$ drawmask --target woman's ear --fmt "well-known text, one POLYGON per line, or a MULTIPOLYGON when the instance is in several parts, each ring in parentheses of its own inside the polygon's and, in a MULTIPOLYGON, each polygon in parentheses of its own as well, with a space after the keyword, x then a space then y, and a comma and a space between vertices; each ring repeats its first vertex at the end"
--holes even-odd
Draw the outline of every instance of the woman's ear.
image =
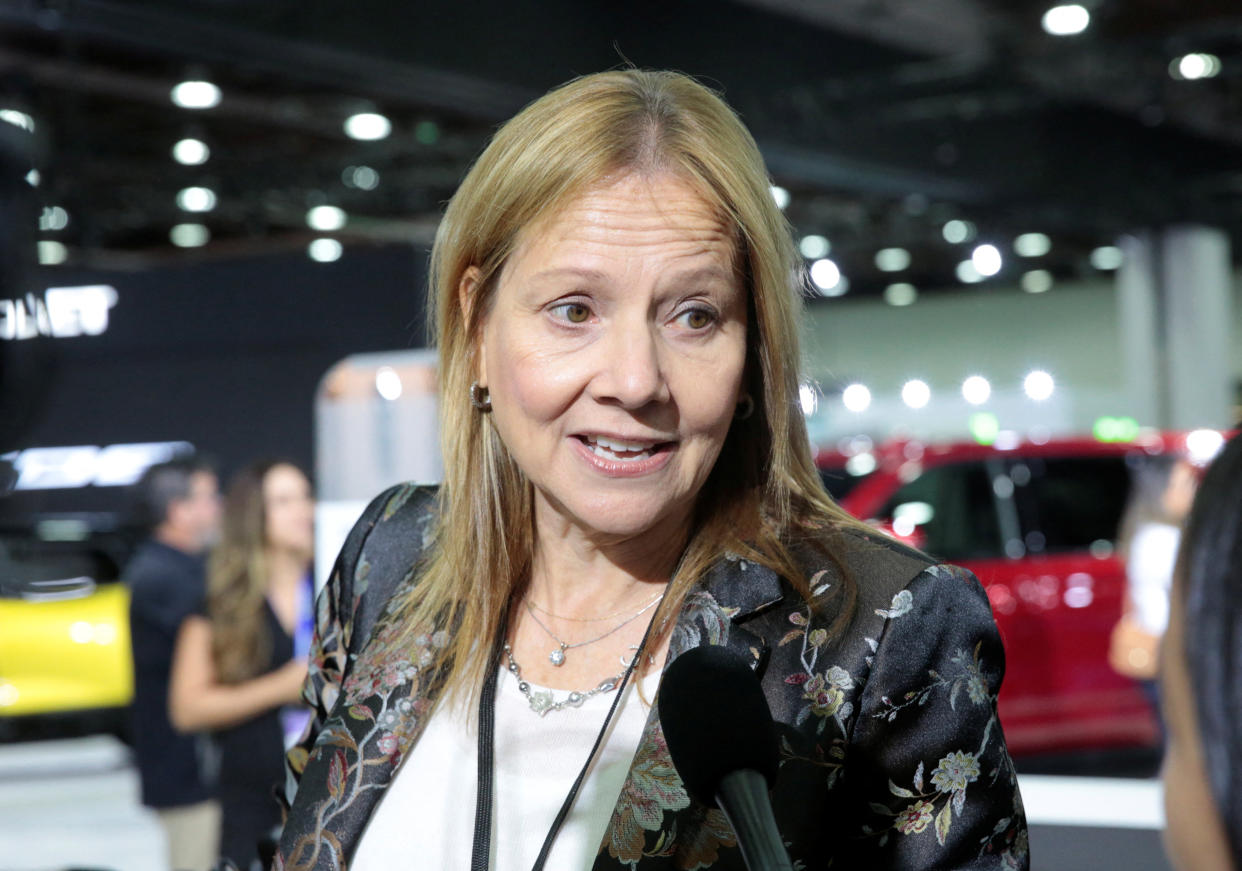
POLYGON ((473 367, 473 379, 482 387, 486 387, 485 347, 482 324, 474 325, 475 307, 478 303, 482 272, 477 266, 470 266, 463 273, 458 285, 458 300, 467 334, 467 340, 472 345, 473 367))

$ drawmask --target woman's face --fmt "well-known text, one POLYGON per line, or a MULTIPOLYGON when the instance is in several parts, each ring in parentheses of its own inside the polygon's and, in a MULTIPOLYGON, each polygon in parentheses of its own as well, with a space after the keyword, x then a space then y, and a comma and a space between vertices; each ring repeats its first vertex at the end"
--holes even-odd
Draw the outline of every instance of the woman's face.
POLYGON ((266 521, 266 542, 269 548, 289 551, 309 557, 313 551, 313 526, 314 504, 309 482, 300 470, 290 465, 276 465, 269 470, 263 480, 263 493, 266 521))
MULTIPOLYGON (((726 439, 738 403, 746 357, 747 299, 736 265, 736 245, 729 228, 691 186, 671 175, 628 175, 584 192, 556 214, 524 231, 498 282, 478 348, 479 382, 490 390, 493 424, 518 465, 534 484, 539 522, 558 518, 594 537, 624 541, 651 531, 677 537, 726 439)), ((463 297, 472 293, 477 272, 463 278, 463 297)))

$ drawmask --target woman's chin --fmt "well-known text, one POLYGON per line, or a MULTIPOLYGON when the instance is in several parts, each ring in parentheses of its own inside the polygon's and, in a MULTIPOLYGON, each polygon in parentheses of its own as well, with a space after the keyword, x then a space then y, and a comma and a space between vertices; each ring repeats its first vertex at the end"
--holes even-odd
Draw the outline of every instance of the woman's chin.
POLYGON ((573 500, 562 504, 564 518, 591 539, 620 542, 649 537, 649 546, 658 547, 665 542, 684 537, 684 524, 680 521, 686 513, 665 502, 653 505, 632 497, 614 497, 575 504, 573 500))

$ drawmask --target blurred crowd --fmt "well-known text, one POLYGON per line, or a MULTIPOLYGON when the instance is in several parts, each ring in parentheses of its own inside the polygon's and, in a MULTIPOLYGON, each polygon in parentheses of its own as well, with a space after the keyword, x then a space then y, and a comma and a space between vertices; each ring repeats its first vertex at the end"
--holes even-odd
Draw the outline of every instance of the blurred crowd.
POLYGON ((309 479, 294 463, 278 460, 255 463, 234 475, 222 500, 216 470, 203 459, 183 459, 152 466, 135 486, 136 505, 150 534, 123 572, 131 591, 131 628, 135 681, 131 731, 144 804, 153 809, 166 835, 170 868, 180 871, 204 871, 226 861, 245 871, 267 867, 281 818, 271 790, 283 780, 283 753, 288 736, 296 738, 306 717, 299 705, 312 620, 313 499, 309 479))

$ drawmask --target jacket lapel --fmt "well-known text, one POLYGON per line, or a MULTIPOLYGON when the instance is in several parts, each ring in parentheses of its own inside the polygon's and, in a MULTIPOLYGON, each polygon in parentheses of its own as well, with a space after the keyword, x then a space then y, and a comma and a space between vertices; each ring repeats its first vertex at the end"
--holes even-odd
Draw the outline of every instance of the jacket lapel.
MULTIPOLYGON (((687 849, 694 851, 697 859, 713 861, 718 849, 736 846, 732 830, 719 809, 693 808, 695 832, 674 824, 672 818, 693 805, 671 761, 658 713, 658 706, 653 705, 600 847, 593 869, 603 871, 616 864, 633 865, 646 856, 672 856, 687 849)), ((714 644, 730 649, 761 673, 769 650, 766 639, 746 628, 746 621, 782 601, 784 588, 778 575, 766 567, 728 555, 711 570, 702 587, 691 593, 683 606, 673 630, 664 668, 691 648, 714 644)), ((684 867, 698 867, 693 860, 684 867)))
POLYGON ((299 792, 318 797, 314 803, 300 808, 297 820, 291 815, 285 827, 296 826, 300 834, 284 864, 285 871, 344 868, 360 839, 364 828, 401 762, 425 727, 427 700, 434 676, 421 672, 416 664, 429 661, 440 633, 419 636, 412 657, 399 655, 406 648, 396 641, 401 628, 397 621, 383 618, 352 666, 331 715, 326 720, 302 776, 299 792))

